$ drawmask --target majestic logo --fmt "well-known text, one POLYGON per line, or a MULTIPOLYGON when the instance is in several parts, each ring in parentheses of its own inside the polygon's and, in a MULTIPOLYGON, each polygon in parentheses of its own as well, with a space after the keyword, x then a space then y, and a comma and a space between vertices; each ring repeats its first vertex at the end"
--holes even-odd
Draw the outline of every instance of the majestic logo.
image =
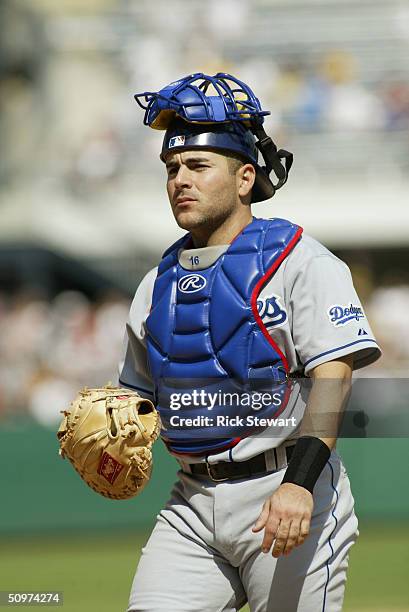
POLYGON ((168 146, 168 148, 172 148, 182 146, 185 144, 185 135, 180 135, 170 138, 168 146))
POLYGON ((192 293, 196 292, 200 290, 206 286, 207 282, 204 276, 199 274, 195 273, 186 275, 179 279, 178 284, 178 288, 181 292, 186 293, 192 293))
POLYGON ((280 296, 273 294, 271 297, 261 298, 257 301, 257 306, 258 312, 263 322, 266 327, 277 327, 283 325, 287 319, 287 314, 284 308, 280 302, 280 296))
POLYGON ((334 305, 329 308, 327 312, 329 318, 335 327, 339 326, 344 325, 354 320, 358 321, 361 319, 365 318, 362 308, 359 306, 355 306, 350 303, 349 306, 334 305))

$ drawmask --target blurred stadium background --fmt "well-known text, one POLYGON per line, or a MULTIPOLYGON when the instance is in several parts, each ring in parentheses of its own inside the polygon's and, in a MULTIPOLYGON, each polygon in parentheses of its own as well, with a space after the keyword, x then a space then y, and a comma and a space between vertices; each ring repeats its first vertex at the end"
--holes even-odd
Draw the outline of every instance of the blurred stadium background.
MULTIPOLYGON (((60 414, 81 385, 100 385, 115 380, 130 300, 139 280, 156 263, 163 249, 181 234, 170 214, 164 189, 164 171, 158 157, 162 135, 144 127, 132 93, 156 88, 192 71, 229 71, 250 84, 272 115, 265 123, 278 144, 295 153, 295 162, 288 185, 272 201, 254 207, 256 216, 283 216, 295 220, 348 263, 376 335, 384 351, 383 359, 363 373, 370 378, 409 378, 409 5, 407 0, 154 0, 2 0, 0 7, 0 445, 2 471, 0 589, 63 589, 65 611, 123 611, 142 542, 167 496, 177 466, 157 444, 155 478, 139 499, 118 504, 99 498, 82 484, 69 465, 58 460, 55 433, 60 414)), ((361 523, 361 540, 353 551, 345 609, 357 612, 408 610, 409 516, 407 420, 400 439, 389 433, 387 418, 383 439, 341 439, 340 448, 351 477, 361 523)), ((394 405, 385 398, 385 412, 393 419, 394 405)))

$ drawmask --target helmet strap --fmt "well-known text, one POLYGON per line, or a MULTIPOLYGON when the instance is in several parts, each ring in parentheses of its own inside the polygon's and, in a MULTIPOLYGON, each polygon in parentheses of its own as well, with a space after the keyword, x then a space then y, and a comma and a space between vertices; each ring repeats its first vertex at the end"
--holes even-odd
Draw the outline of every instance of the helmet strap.
POLYGON ((262 169, 269 175, 273 169, 278 181, 275 185, 273 182, 274 189, 276 190, 283 186, 287 181, 289 172, 293 162, 293 154, 290 152, 283 149, 278 150, 274 142, 266 133, 263 127, 255 122, 252 122, 252 130, 258 140, 255 145, 259 150, 265 162, 265 167, 262 169))

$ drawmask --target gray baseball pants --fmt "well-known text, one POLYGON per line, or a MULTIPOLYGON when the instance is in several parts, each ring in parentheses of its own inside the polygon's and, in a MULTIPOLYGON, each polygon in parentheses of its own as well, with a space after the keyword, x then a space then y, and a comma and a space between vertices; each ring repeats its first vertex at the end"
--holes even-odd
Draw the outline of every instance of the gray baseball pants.
POLYGON ((287 556, 276 559, 260 550, 264 531, 254 534, 251 529, 261 511, 263 503, 280 485, 285 470, 249 479, 216 483, 204 477, 195 477, 180 471, 170 499, 158 516, 156 524, 142 554, 131 589, 128 612, 232 612, 238 610, 248 601, 251 612, 341 612, 344 594, 349 550, 357 538, 358 532, 353 499, 347 474, 338 454, 334 450, 314 489, 314 508, 309 535, 304 544, 294 550, 287 556))

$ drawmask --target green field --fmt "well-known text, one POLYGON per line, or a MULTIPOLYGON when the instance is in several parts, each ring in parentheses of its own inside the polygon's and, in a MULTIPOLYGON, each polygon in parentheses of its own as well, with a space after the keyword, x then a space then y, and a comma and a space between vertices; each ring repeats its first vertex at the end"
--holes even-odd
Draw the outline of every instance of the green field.
MULTIPOLYGON (((121 532, 83 537, 68 535, 11 539, 4 539, 0 548, 0 590, 58 590, 64 592, 64 607, 47 606, 47 609, 68 612, 124 612, 132 579, 138 558, 145 536, 121 532)), ((388 528, 384 525, 361 524, 361 537, 351 554, 348 586, 344 611, 349 612, 398 612, 409 611, 409 525, 396 524, 388 528)), ((23 609, 32 609, 26 606, 17 606, 23 609)))

